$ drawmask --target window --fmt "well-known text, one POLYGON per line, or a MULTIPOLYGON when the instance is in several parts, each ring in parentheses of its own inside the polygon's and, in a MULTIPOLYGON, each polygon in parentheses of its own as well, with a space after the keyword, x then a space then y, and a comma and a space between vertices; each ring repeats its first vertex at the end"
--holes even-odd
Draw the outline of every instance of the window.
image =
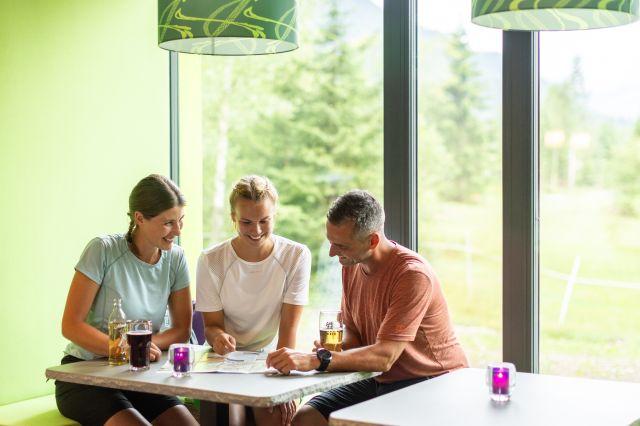
MULTIPOLYGON (((289 53, 263 56, 229 57, 180 55, 181 182, 200 179, 202 195, 202 245, 198 250, 233 236, 227 199, 232 185, 239 177, 249 174, 267 175, 274 183, 280 196, 275 233, 307 245, 313 253, 310 305, 305 309, 298 336, 300 349, 308 349, 317 337, 318 309, 339 307, 341 291, 340 264, 329 257, 325 234, 325 216, 330 203, 340 194, 352 188, 366 188, 382 199, 383 125, 382 92, 382 7, 367 1, 307 0, 298 4, 299 34, 299 49, 289 53), (201 162, 196 168, 189 165, 199 158, 201 162), (194 132, 194 125, 202 130, 194 132)), ((198 253, 191 249, 189 255, 194 259, 198 253)))
MULTIPOLYGON (((443 285, 457 332, 473 366, 483 366, 489 361, 521 355, 545 373, 639 380, 638 313, 633 304, 640 289, 640 244, 635 236, 640 234, 640 112, 637 100, 640 54, 633 44, 640 34, 639 24, 604 30, 540 33, 540 146, 530 144, 536 139, 537 68, 523 64, 537 59, 538 33, 503 32, 470 25, 470 3, 462 0, 447 3, 446 9, 436 0, 388 0, 386 18, 418 5, 418 194, 415 209, 411 183, 406 185, 393 150, 408 150, 406 141, 387 130, 383 148, 383 114, 383 0, 307 0, 299 3, 300 49, 283 55, 227 58, 180 55, 180 107, 181 185, 188 194, 202 194, 190 203, 189 218, 202 214, 202 221, 188 221, 186 231, 197 238, 185 238, 193 269, 199 249, 233 236, 226 199, 231 184, 242 175, 254 173, 270 176, 280 191, 281 201, 276 233, 307 244, 314 254, 310 305, 305 311, 298 341, 302 350, 316 337, 317 310, 338 305, 340 294, 339 264, 329 258, 324 235, 324 217, 331 199, 353 187, 368 188, 382 199, 384 166, 388 196, 393 190, 403 194, 387 213, 387 224, 392 215, 394 233, 407 212, 418 215, 418 251, 434 265, 443 285), (514 58, 503 62, 511 80, 505 102, 522 103, 521 94, 532 95, 531 108, 502 108, 502 58, 514 58), (527 141, 505 146, 513 152, 502 159, 502 117, 508 117, 503 126, 527 141), (513 292, 506 318, 502 318, 503 273, 516 263, 508 272, 513 292), (540 272, 537 276, 537 212, 540 200, 540 272), (523 232, 523 240, 502 236, 503 226, 523 232), (530 160, 539 153, 540 195, 537 199, 537 158, 530 160), (529 159, 535 172, 521 172, 529 159), (503 198, 511 211, 503 217, 503 198), (540 326, 540 354, 536 351, 540 326)), ((385 23, 385 31, 414 31, 405 21, 385 23)), ((411 103, 411 97, 401 92, 396 98, 411 103)), ((391 123, 401 128, 402 117, 391 123)))
POLYGON ((540 295, 541 342, 540 370, 545 373, 613 379, 640 380, 640 343, 637 338, 640 315, 636 302, 640 296, 640 185, 640 113, 638 74, 640 70, 640 52, 635 45, 640 36, 640 26, 636 24, 615 28, 585 31, 540 33, 541 108, 540 115, 540 178, 541 182, 540 295))
POLYGON ((488 361, 502 359, 502 331, 501 298, 502 294, 501 145, 501 32, 470 24, 471 3, 465 0, 448 3, 446 9, 438 0, 419 1, 418 58, 418 106, 418 230, 419 252, 430 261, 438 274, 446 296, 457 333, 472 366, 484 367, 488 361))

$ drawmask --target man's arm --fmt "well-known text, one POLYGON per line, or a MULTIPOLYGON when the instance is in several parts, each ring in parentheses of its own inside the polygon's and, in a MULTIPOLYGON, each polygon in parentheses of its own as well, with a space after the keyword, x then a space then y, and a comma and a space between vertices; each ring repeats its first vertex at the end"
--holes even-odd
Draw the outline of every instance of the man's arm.
POLYGON ((342 343, 342 347, 343 351, 356 348, 361 348, 362 344, 360 336, 356 331, 344 325, 344 335, 342 343))
POLYGON ((407 345, 408 341, 377 340, 375 344, 362 347, 358 347, 341 352, 332 352, 332 360, 327 369, 329 371, 376 371, 385 372, 389 370, 400 356, 407 345))
MULTIPOLYGON (((378 340, 375 344, 362 347, 358 347, 340 352, 332 352, 332 360, 326 371, 378 371, 385 372, 389 370, 405 349, 408 341, 400 341, 378 340)), ((292 370, 309 371, 318 368, 320 363, 315 354, 302 353, 286 348, 282 348, 269 354, 267 358, 267 365, 276 369, 284 374, 289 374, 292 370)))

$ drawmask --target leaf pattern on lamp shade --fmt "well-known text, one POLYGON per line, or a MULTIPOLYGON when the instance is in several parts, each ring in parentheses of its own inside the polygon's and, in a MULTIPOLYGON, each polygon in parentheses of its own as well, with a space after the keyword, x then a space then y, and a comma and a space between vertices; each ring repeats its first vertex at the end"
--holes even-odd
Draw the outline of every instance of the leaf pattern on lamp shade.
POLYGON ((189 53, 220 55, 241 55, 264 54, 285 52, 297 48, 296 11, 296 0, 158 0, 158 45, 166 49, 189 53))
POLYGON ((630 23, 638 19, 640 0, 472 0, 472 21, 480 25, 507 30, 578 30, 616 26, 630 23))

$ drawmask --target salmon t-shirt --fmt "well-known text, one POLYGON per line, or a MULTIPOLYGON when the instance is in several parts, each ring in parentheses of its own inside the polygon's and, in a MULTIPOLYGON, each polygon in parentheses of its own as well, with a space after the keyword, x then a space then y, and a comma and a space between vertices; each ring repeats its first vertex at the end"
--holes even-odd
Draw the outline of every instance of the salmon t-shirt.
POLYGON ((467 358, 455 335, 446 302, 438 279, 431 265, 418 254, 394 242, 396 248, 373 274, 366 274, 359 264, 342 268, 343 288, 342 307, 344 324, 351 331, 357 333, 363 346, 375 344, 377 340, 409 341, 404 351, 389 370, 376 378, 381 384, 414 378, 439 375, 468 365, 467 358))

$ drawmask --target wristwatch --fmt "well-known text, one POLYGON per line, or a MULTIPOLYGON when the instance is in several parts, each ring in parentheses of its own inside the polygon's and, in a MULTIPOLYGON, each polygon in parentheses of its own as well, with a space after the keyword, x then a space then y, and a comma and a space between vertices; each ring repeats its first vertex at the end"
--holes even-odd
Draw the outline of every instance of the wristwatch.
POLYGON ((329 365, 332 359, 332 355, 330 351, 326 349, 322 348, 318 348, 316 352, 316 356, 320 361, 320 365, 315 369, 318 371, 325 371, 329 365))

